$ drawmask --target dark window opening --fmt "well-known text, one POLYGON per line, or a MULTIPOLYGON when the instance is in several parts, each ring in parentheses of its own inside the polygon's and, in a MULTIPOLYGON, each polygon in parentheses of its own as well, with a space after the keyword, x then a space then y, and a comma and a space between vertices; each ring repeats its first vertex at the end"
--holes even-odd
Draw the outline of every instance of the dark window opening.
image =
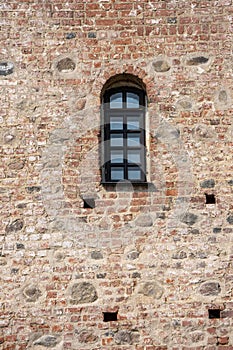
POLYGON ((209 315, 209 319, 217 319, 215 318, 219 319, 220 317, 220 309, 209 309, 208 311, 209 315))
POLYGON ((117 321, 117 313, 119 312, 115 311, 117 312, 103 312, 103 320, 104 322, 117 321))
POLYGON ((95 208, 95 199, 93 198, 83 198, 83 203, 84 203, 83 207, 86 208, 91 208, 91 209, 95 208))
POLYGON ((103 98, 104 124, 102 129, 103 151, 104 155, 102 171, 102 183, 116 183, 120 181, 128 181, 132 183, 139 183, 146 182, 146 160, 145 137, 145 92, 139 88, 129 87, 118 87, 106 91, 103 98))
POLYGON ((206 198, 206 204, 215 204, 216 203, 215 196, 214 194, 205 194, 206 198))

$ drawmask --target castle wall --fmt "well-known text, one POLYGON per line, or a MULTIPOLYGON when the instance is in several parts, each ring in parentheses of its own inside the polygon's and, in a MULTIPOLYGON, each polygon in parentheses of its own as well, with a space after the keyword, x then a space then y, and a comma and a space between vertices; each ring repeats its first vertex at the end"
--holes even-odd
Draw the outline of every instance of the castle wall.
POLYGON ((4 350, 43 349, 102 350, 190 350, 233 350, 232 251, 233 214, 232 197, 233 176, 232 171, 232 56, 233 6, 231 0, 150 0, 123 0, 9 1, 0 4, 1 17, 0 24, 1 45, 0 50, 0 144, 1 148, 0 187, 1 204, 0 257, 1 282, 0 297, 0 348, 4 350), (103 121, 101 102, 103 90, 110 78, 125 74, 135 77, 145 86, 147 97, 146 125, 148 186, 134 186, 130 183, 107 186, 101 184, 102 149, 101 128, 103 121), (94 208, 85 208, 84 202, 90 199, 95 203, 94 208))

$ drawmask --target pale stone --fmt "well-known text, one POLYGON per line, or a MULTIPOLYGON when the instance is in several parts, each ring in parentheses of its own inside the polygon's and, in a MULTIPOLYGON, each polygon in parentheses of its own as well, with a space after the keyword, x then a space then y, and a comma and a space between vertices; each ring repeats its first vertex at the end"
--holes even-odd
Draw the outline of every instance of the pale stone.
POLYGON ((152 215, 146 214, 141 214, 136 218, 135 223, 136 225, 142 227, 149 227, 153 225, 153 220, 151 216, 152 215))
POLYGON ((23 295, 25 298, 27 302, 35 302, 42 294, 42 292, 40 290, 37 285, 29 285, 25 287, 23 291, 23 295))
POLYGON ((198 216, 192 213, 188 212, 186 213, 182 216, 181 217, 181 222, 182 222, 190 226, 194 225, 197 221, 198 220, 198 216))
POLYGON ((143 284, 139 291, 139 293, 145 295, 143 296, 154 297, 156 299, 160 299, 162 297, 163 293, 163 288, 156 283, 158 282, 147 282, 143 284))
POLYGON ((53 335, 43 335, 32 344, 36 345, 40 345, 47 348, 52 348, 56 346, 60 341, 58 337, 53 335))
POLYGON ((76 304, 91 303, 98 299, 98 296, 95 288, 92 283, 86 282, 80 282, 82 283, 77 283, 72 286, 71 293, 71 302, 72 304, 76 304))
POLYGON ((153 66, 156 72, 166 72, 170 70, 170 67, 167 61, 165 60, 158 60, 154 62, 153 61, 153 66))

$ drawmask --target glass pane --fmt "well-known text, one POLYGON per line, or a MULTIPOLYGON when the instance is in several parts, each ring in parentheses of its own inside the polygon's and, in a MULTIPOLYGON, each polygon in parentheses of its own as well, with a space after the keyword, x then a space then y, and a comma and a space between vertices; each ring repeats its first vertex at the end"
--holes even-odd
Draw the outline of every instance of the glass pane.
POLYGON ((140 150, 128 150, 128 158, 127 158, 129 163, 140 163, 140 150))
POLYGON ((123 134, 111 134, 110 137, 110 146, 114 147, 114 146, 116 147, 123 146, 123 134))
POLYGON ((123 180, 124 178, 124 168, 122 167, 112 167, 111 170, 111 180, 123 180))
POLYGON ((134 168, 133 166, 132 168, 128 168, 128 179, 131 180, 141 180, 141 172, 140 168, 136 167, 134 168))
POLYGON ((110 96, 110 108, 122 108, 123 106, 123 96, 121 92, 117 93, 116 93, 110 96))
POLYGON ((138 134, 134 133, 130 133, 132 134, 128 134, 127 139, 127 145, 130 147, 136 147, 140 146, 140 134, 136 133, 138 134))
POLYGON ((110 117, 110 129, 113 130, 122 130, 123 128, 123 117, 110 117))
POLYGON ((127 120, 127 129, 130 130, 139 130, 140 128, 140 121, 138 117, 128 117, 127 120))
POLYGON ((114 163, 123 163, 123 150, 111 150, 111 162, 114 163))
POLYGON ((131 92, 127 92, 126 96, 127 108, 139 108, 139 96, 136 94, 131 92))

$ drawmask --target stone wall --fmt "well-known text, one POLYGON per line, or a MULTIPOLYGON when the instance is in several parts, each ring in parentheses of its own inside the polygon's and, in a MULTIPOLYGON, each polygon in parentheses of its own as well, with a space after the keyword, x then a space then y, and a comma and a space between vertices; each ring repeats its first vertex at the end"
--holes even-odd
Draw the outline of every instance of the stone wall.
POLYGON ((232 246, 233 218, 232 195, 233 178, 232 171, 232 51, 233 5, 231 0, 131 0, 21 1, 9 0, 1 3, 0 89, 1 93, 0 118, 1 174, 0 191, 1 203, 0 258, 1 278, 0 301, 0 348, 4 350, 45 349, 179 350, 233 350, 233 291, 232 246), (101 93, 110 78, 123 73, 139 79, 145 86, 148 99, 146 131, 147 135, 148 187, 138 187, 119 184, 114 188, 101 185, 100 158, 101 93), (95 208, 84 208, 84 202, 91 199, 95 204, 95 208))

